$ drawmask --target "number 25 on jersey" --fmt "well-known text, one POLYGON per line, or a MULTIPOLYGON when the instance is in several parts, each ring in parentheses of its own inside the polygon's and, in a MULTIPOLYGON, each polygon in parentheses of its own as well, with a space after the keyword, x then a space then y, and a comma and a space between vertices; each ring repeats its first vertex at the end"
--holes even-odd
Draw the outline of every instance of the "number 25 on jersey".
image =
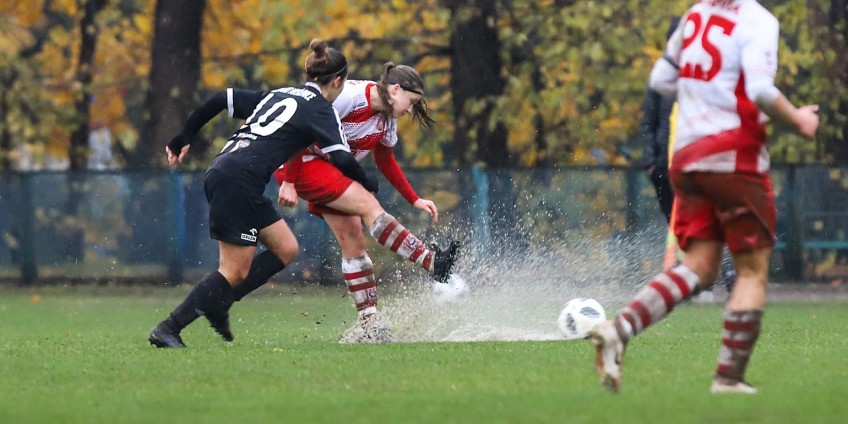
POLYGON ((684 28, 688 29, 691 24, 694 28, 691 34, 683 40, 683 51, 690 47, 695 41, 699 40, 704 52, 708 54, 711 61, 708 69, 704 69, 704 64, 700 63, 685 62, 681 68, 680 75, 681 78, 689 78, 707 81, 712 80, 718 73, 721 68, 722 62, 721 50, 710 40, 710 36, 715 37, 721 34, 727 36, 731 35, 736 23, 728 19, 718 15, 711 15, 705 24, 703 24, 703 19, 700 13, 694 12, 687 17, 684 28), (714 27, 718 27, 720 32, 712 31, 714 27))

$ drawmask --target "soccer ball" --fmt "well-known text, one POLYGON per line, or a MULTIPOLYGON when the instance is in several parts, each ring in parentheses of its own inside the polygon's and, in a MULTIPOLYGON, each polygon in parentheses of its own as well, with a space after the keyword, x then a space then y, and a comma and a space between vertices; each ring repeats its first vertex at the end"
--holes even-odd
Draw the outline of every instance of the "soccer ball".
POLYGON ((586 338, 594 327, 606 320, 606 315, 604 310, 600 303, 594 299, 581 297, 573 299, 567 302, 561 312, 557 320, 557 324, 560 330, 566 339, 577 339, 586 338))
POLYGON ((463 278, 456 274, 451 274, 446 283, 433 282, 431 291, 433 298, 437 303, 455 303, 464 299, 468 293, 468 286, 463 278))

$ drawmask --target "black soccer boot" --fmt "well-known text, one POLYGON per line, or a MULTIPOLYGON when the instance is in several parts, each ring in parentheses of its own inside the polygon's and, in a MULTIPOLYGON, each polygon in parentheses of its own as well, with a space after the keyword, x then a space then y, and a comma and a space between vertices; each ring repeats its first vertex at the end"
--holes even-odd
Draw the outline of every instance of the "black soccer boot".
POLYGON ((231 342, 235 339, 230 327, 228 308, 215 311, 206 312, 205 315, 211 326, 226 342, 231 342))
POLYGON ((440 283, 446 283, 451 273, 452 268, 458 258, 460 243, 455 240, 451 240, 447 249, 442 250, 434 244, 430 248, 435 252, 434 257, 434 267, 433 276, 436 281, 440 283))
POLYGON ((184 348, 186 347, 178 332, 173 330, 165 321, 162 321, 152 330, 148 338, 149 343, 159 348, 184 348))

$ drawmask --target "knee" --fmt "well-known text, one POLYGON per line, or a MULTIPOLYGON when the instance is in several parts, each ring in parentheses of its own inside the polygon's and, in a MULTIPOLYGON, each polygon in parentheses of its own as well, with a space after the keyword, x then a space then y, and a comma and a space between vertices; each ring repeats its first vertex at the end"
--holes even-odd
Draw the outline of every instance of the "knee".
POLYGON ((714 284, 718 274, 718 264, 703 260, 699 261, 686 261, 684 258, 684 264, 693 272, 698 276, 699 281, 698 286, 702 289, 708 289, 714 284))
POLYGON ((235 270, 229 270, 226 273, 222 272, 222 273, 229 282, 231 286, 236 286, 242 283, 246 278, 249 272, 249 267, 242 267, 235 270))
POLYGON ((297 257, 299 253, 299 245, 297 241, 292 242, 294 243, 289 243, 281 247, 276 253, 278 257, 283 263, 287 265, 292 263, 297 257))

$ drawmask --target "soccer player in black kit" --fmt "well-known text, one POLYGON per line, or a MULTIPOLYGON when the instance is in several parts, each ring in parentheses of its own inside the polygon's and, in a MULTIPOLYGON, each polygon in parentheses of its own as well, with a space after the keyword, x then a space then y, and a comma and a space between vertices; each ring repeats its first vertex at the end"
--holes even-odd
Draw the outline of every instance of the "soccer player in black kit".
POLYGON ((242 283, 250 273, 260 273, 269 266, 279 271, 279 263, 293 260, 297 253, 297 240, 271 201, 264 196, 264 188, 277 168, 312 143, 317 143, 343 173, 361 184, 370 191, 377 191, 377 181, 367 176, 352 155, 341 129, 340 121, 331 103, 342 91, 347 75, 347 61, 342 53, 319 40, 310 42, 311 53, 306 62, 306 71, 309 81, 304 86, 281 88, 268 92, 229 89, 208 99, 190 115, 182 132, 171 141, 166 148, 169 166, 182 161, 189 148, 190 140, 206 122, 225 107, 230 115, 247 120, 244 124, 228 141, 223 149, 213 160, 206 173, 204 189, 209 206, 210 236, 219 242, 219 268, 202 279, 166 319, 158 324, 149 335, 149 342, 158 347, 172 348, 185 346, 179 332, 201 315, 205 315, 215 329, 225 340, 233 340, 226 311, 234 298, 232 287, 242 283), (253 259, 258 240, 269 249, 253 259))
MULTIPOLYGON (((347 75, 347 63, 343 54, 320 40, 310 42, 311 53, 306 62, 306 71, 309 81, 304 86, 281 88, 269 92, 229 89, 207 99, 189 117, 182 132, 173 139, 166 148, 169 166, 181 162, 188 150, 191 138, 221 110, 227 109, 230 116, 246 119, 245 123, 228 141, 207 170, 204 188, 209 206, 210 236, 219 241, 219 268, 202 279, 176 308, 152 330, 148 338, 151 344, 164 348, 185 347, 179 332, 201 315, 205 315, 214 329, 227 341, 234 340, 229 324, 228 310, 236 298, 233 288, 241 285, 258 286, 294 260, 298 252, 297 240, 270 200, 264 196, 264 189, 274 171, 309 145, 315 143, 339 170, 371 192, 377 193, 377 180, 367 176, 350 152, 337 114, 331 104, 342 91, 347 75), (258 240, 268 249, 253 258, 258 240)), ((444 272, 449 272, 456 256, 440 254, 436 259, 444 272)))

